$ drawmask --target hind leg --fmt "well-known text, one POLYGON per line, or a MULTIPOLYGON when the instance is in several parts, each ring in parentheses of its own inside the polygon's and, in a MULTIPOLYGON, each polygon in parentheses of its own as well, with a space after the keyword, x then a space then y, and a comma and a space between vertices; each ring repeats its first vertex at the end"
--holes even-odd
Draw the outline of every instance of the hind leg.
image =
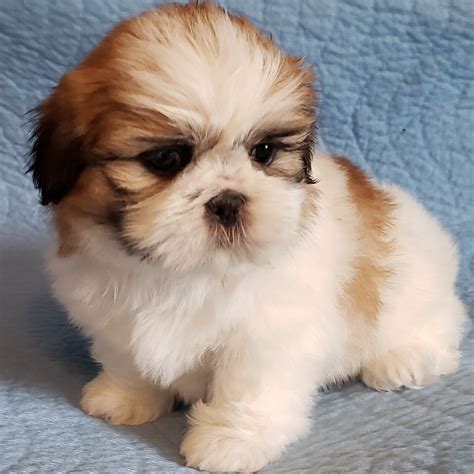
POLYGON ((392 194, 397 205, 393 212, 393 226, 391 234, 394 252, 387 262, 391 269, 391 275, 387 277, 387 286, 380 294, 383 300, 383 308, 378 317, 365 359, 362 364, 361 377, 367 385, 378 390, 389 390, 404 387, 419 388, 436 380, 440 375, 455 371, 458 365, 459 354, 457 350, 465 327, 467 316, 463 305, 456 295, 454 287, 458 269, 458 256, 455 244, 447 233, 431 215, 407 193, 394 186, 386 188, 392 194))
POLYGON ((366 385, 377 390, 395 390, 403 387, 412 388, 419 388, 434 382, 442 375, 457 371, 460 355, 458 349, 465 325, 466 315, 463 305, 454 294, 447 296, 443 302, 437 305, 438 311, 433 311, 434 306, 430 305, 428 309, 417 308, 416 317, 408 311, 403 311, 385 315, 385 320, 381 322, 378 332, 378 339, 377 350, 371 359, 363 365, 361 372, 362 379, 366 385))
POLYGON ((457 350, 436 348, 429 344, 421 342, 410 345, 405 345, 386 352, 365 366, 361 371, 362 379, 366 385, 377 390, 395 390, 403 387, 410 388, 421 388, 436 381, 441 375, 457 371, 459 356, 457 350))

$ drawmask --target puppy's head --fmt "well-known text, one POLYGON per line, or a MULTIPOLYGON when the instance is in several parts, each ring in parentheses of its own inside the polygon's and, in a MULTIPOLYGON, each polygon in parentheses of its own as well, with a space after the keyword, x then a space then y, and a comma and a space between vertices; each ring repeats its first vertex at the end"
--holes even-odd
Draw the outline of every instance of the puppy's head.
POLYGON ((160 7, 121 24, 74 70, 65 75, 53 93, 39 108, 30 168, 44 204, 53 206, 63 254, 80 247, 82 237, 100 227, 128 253, 150 261, 159 261, 168 267, 184 270, 232 259, 253 259, 286 248, 299 235, 310 210, 311 164, 315 110, 313 76, 300 59, 285 55, 275 44, 244 19, 232 16, 218 7, 207 4, 160 7))

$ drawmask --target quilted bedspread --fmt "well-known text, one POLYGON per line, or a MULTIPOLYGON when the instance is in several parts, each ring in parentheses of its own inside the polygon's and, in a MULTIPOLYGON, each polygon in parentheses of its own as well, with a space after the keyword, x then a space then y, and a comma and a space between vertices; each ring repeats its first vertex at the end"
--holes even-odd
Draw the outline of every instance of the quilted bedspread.
MULTIPOLYGON (((38 196, 23 168, 29 127, 25 113, 43 99, 63 73, 74 64, 118 21, 154 5, 156 0, 0 0, 0 472, 86 472, 109 473, 142 472, 195 472, 184 465, 178 451, 186 417, 182 411, 141 427, 114 427, 83 414, 78 406, 81 387, 97 370, 88 355, 87 345, 52 299, 43 270, 43 251, 49 240, 46 213, 38 204, 38 196)), ((221 2, 233 11, 245 13, 280 43, 289 52, 305 56, 317 72, 322 97, 319 124, 320 147, 347 156, 380 179, 397 183, 409 189, 454 235, 460 244, 462 263, 457 289, 472 313, 473 293, 474 169, 474 0, 230 0, 221 2)), ((309 437, 291 447, 279 461, 265 469, 270 473, 416 472, 445 473, 474 473, 473 442, 474 351, 471 336, 467 336, 463 346, 464 357, 461 370, 422 390, 379 394, 355 382, 321 394, 314 412, 314 429, 309 437)))

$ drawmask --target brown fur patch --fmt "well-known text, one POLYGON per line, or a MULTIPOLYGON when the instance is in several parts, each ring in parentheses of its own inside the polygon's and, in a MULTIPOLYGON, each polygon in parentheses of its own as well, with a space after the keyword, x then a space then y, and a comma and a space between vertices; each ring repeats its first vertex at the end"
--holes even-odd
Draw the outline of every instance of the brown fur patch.
POLYGON ((357 210, 360 221, 360 235, 353 238, 359 238, 363 252, 354 262, 354 276, 345 286, 341 301, 349 314, 363 315, 370 322, 375 322, 382 306, 380 291, 382 286, 388 281, 391 271, 387 263, 392 253, 392 245, 387 236, 392 220, 392 213, 395 205, 389 194, 378 186, 359 168, 344 157, 334 157, 335 161, 347 176, 347 184, 350 197, 357 210))
POLYGON ((147 196, 151 193, 158 191, 163 185, 160 179, 148 171, 138 162, 130 160, 120 160, 107 163, 104 167, 104 172, 111 182, 111 183, 118 193, 134 194, 136 199, 147 196))
POLYGON ((54 209, 54 220, 58 234, 59 244, 58 254, 62 256, 66 256, 72 253, 76 250, 83 229, 91 225, 91 222, 102 224, 106 224, 107 215, 117 199, 116 198, 100 169, 95 167, 85 169, 75 186, 72 192, 67 195, 54 209))

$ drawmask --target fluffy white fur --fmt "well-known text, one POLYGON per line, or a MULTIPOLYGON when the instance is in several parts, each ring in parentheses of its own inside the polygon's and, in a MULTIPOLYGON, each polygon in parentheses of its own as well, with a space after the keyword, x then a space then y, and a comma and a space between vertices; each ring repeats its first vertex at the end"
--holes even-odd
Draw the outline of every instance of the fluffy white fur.
POLYGON ((81 406, 91 415, 104 417, 114 423, 138 423, 153 420, 169 410, 175 393, 192 404, 189 429, 180 448, 189 466, 212 471, 256 471, 278 457, 286 446, 310 430, 310 412, 318 387, 361 374, 366 384, 381 390, 403 387, 419 387, 456 368, 465 312, 454 291, 458 260, 455 245, 438 223, 412 198, 396 187, 386 187, 397 206, 386 239, 393 240, 394 250, 387 265, 393 270, 388 284, 381 289, 382 309, 374 325, 346 315, 339 306, 340 293, 353 275, 353 260, 364 251, 354 233, 362 224, 351 200, 344 172, 331 157, 315 152, 312 174, 319 179, 316 212, 301 233, 302 205, 306 195, 302 186, 266 174, 252 166, 245 149, 233 145, 257 125, 290 123, 298 86, 290 82, 276 94, 269 93, 278 65, 238 36, 230 22, 224 20, 218 29, 220 62, 205 62, 200 53, 179 35, 172 49, 144 44, 160 66, 161 76, 130 69, 131 78, 149 91, 142 96, 124 93, 123 101, 155 108, 189 130, 222 129, 219 145, 201 155, 199 165, 184 173, 167 188, 168 199, 156 209, 152 232, 144 238, 147 245, 158 244, 159 252, 150 263, 126 254, 110 230, 100 225, 91 225, 80 236, 80 250, 68 256, 50 255, 49 265, 54 291, 74 321, 92 340, 92 355, 102 364, 103 373, 85 388, 81 406), (251 246, 242 254, 212 247, 203 215, 204 204, 221 191, 230 188, 249 196, 252 225, 246 229, 251 246), (156 104, 149 99, 155 89, 163 92, 156 104))
MULTIPOLYGON (((346 318, 338 309, 338 295, 351 270, 351 263, 358 250, 350 231, 359 224, 348 197, 344 174, 330 157, 316 153, 313 170, 319 179, 318 216, 307 233, 286 253, 276 252, 265 264, 249 262, 183 273, 157 267, 125 255, 100 228, 90 233, 86 250, 79 255, 64 257, 51 256, 49 262, 55 293, 66 306, 72 318, 93 340, 93 354, 111 378, 106 392, 85 391, 83 405, 90 414, 100 413, 116 422, 127 422, 131 410, 137 412, 150 403, 149 389, 126 396, 126 388, 133 380, 155 384, 163 407, 172 393, 181 393, 188 402, 195 402, 190 415, 191 427, 183 442, 182 452, 191 466, 214 471, 255 471, 279 456, 286 445, 306 433, 310 427, 309 414, 316 388, 361 372, 366 383, 378 389, 420 387, 457 368, 459 345, 465 313, 453 290, 457 269, 457 254, 453 242, 434 219, 412 198, 396 187, 387 188, 398 205, 390 237, 395 243, 392 283, 383 293, 383 309, 375 326, 370 329, 355 319, 346 318), (117 408, 116 398, 123 395, 122 404, 117 408)), ((275 196, 268 215, 262 209, 261 220, 272 221, 271 208, 283 206, 290 224, 296 211, 275 196)), ((149 421, 157 417, 157 410, 149 410, 149 421)), ((132 415, 144 421, 142 413, 132 415)))

